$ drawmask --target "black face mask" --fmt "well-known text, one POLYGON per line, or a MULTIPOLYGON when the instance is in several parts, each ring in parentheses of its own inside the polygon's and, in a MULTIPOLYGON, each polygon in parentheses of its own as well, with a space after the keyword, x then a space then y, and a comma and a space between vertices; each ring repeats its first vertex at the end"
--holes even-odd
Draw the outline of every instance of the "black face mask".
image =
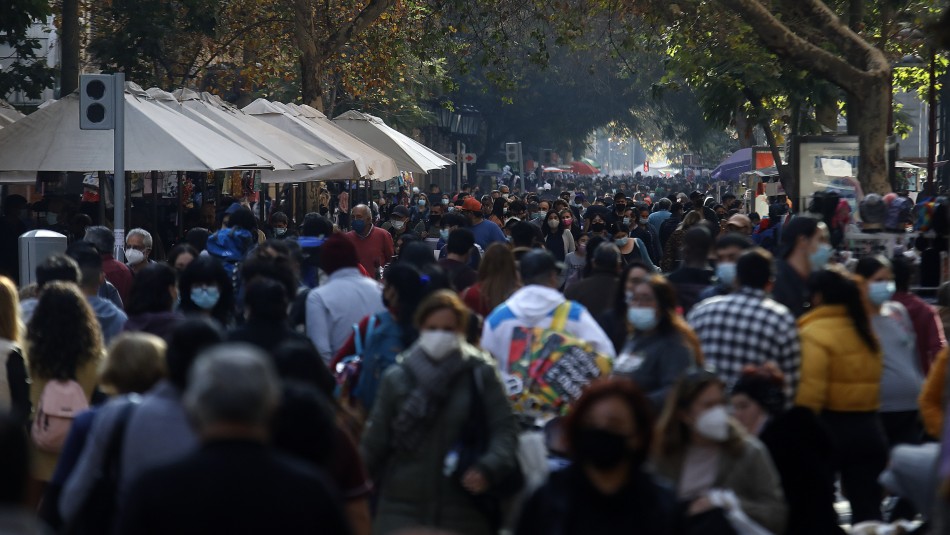
POLYGON ((589 229, 593 232, 600 232, 604 231, 605 227, 605 224, 601 223, 593 223, 589 229))
POLYGON ((628 437, 602 429, 588 428, 580 431, 574 446, 575 461, 582 464, 588 464, 600 470, 607 470, 615 468, 625 460, 639 462, 638 459, 642 459, 642 455, 638 455, 636 451, 630 449, 627 444, 628 437))
POLYGON ((615 211, 619 214, 624 212, 626 209, 626 205, 624 204, 620 205, 618 205, 615 207, 615 211))

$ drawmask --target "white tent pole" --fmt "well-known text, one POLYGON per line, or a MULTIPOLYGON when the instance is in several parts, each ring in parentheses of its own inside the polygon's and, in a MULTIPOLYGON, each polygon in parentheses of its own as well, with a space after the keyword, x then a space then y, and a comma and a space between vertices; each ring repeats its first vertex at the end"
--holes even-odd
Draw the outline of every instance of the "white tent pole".
POLYGON ((115 117, 114 142, 114 220, 115 258, 124 262, 126 193, 124 148, 125 134, 124 130, 125 82, 124 72, 114 73, 115 117))

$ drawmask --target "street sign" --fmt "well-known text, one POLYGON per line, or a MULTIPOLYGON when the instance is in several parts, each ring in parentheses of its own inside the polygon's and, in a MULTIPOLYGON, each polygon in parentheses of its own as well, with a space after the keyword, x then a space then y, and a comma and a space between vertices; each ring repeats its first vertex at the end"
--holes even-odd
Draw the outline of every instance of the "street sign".
POLYGON ((472 164, 476 163, 477 157, 475 153, 465 153, 463 156, 463 162, 467 164, 472 164))

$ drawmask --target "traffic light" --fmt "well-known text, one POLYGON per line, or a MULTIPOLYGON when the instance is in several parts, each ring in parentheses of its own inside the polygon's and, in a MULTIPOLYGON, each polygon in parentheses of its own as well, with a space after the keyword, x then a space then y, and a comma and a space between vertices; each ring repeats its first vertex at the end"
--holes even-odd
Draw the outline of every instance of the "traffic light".
POLYGON ((519 162, 519 143, 505 143, 506 157, 506 163, 515 163, 519 162))
POLYGON ((115 109, 116 101, 114 76, 110 75, 80 75, 80 129, 85 130, 113 130, 115 126, 115 109))

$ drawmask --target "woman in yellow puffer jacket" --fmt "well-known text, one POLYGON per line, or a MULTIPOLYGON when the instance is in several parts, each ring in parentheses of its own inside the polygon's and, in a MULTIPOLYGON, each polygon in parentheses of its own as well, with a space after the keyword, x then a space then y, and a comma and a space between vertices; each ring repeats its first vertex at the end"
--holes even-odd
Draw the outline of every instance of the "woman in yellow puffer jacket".
POLYGON ((796 404, 810 408, 819 414, 832 436, 843 490, 851 503, 853 523, 881 519, 881 490, 877 482, 878 475, 885 468, 888 454, 886 439, 878 414, 880 385, 883 368, 883 357, 878 340, 873 333, 867 308, 857 284, 844 269, 831 268, 814 273, 809 282, 812 298, 813 309, 799 320, 802 355, 801 379, 796 397, 796 404))

